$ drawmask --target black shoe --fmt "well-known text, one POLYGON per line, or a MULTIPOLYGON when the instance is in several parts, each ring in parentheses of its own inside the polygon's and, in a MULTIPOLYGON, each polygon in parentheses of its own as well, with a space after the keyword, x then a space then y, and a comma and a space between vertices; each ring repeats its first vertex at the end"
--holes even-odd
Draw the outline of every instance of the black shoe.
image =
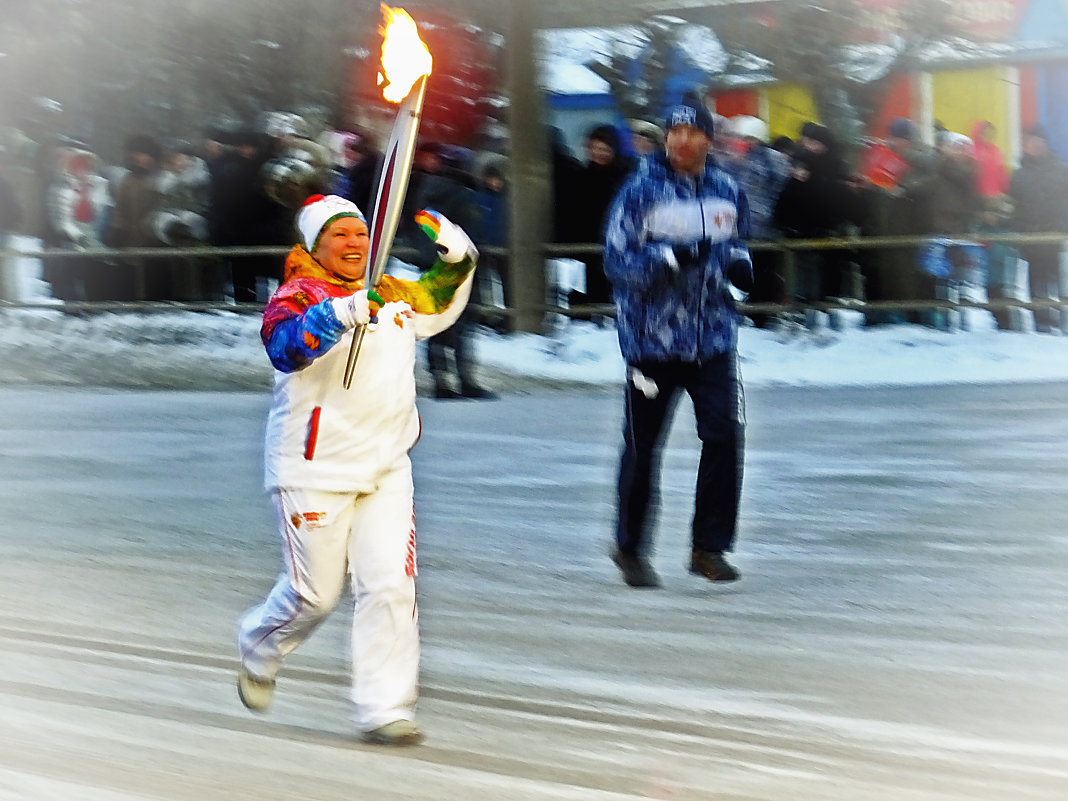
POLYGON ((694 574, 701 575, 711 581, 734 581, 741 577, 738 571, 728 563, 720 551, 707 551, 693 550, 689 571, 694 574))
POLYGON ((660 587, 660 582, 658 576, 646 559, 633 554, 628 554, 617 549, 612 552, 612 560, 622 572, 625 582, 632 587, 660 587))
POLYGON ((466 385, 461 388, 460 395, 465 398, 473 399, 496 400, 499 396, 495 393, 482 387, 475 385, 466 385))
POLYGON ((440 385, 435 388, 434 397, 437 399, 458 399, 464 397, 459 393, 447 386, 440 385))

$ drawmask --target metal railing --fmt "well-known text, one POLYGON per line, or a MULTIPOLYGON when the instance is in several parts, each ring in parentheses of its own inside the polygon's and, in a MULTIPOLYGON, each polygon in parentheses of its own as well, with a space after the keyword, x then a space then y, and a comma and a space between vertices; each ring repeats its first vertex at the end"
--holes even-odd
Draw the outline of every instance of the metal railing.
MULTIPOLYGON (((797 299, 798 276, 797 255, 802 252, 837 250, 845 251, 921 249, 936 239, 951 239, 983 245, 1002 244, 1007 246, 1028 245, 1053 245, 1068 246, 1068 232, 1045 232, 1041 233, 982 233, 947 236, 847 236, 818 239, 789 239, 769 241, 752 241, 747 244, 751 251, 780 253, 785 303, 739 303, 738 308, 743 315, 756 313, 773 314, 802 313, 810 309, 823 312, 845 310, 865 312, 923 311, 970 308, 997 311, 1009 309, 1066 309, 1068 305, 1056 299, 1040 298, 1027 301, 1014 298, 996 298, 981 302, 962 298, 954 300, 938 298, 870 301, 856 297, 803 302, 797 299)), ((551 244, 545 247, 546 254, 552 256, 579 256, 603 253, 603 248, 598 245, 551 244)), ((546 307, 546 311, 572 316, 582 316, 590 314, 615 314, 611 304, 594 304, 570 308, 546 307)))

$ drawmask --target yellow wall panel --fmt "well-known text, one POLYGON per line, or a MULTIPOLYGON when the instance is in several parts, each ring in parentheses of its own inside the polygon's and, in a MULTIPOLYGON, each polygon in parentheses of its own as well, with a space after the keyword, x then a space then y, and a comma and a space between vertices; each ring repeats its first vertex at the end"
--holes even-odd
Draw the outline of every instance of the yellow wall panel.
POLYGON ((1011 72, 1004 67, 989 67, 980 69, 943 71, 933 74, 933 117, 948 129, 971 136, 975 122, 982 120, 989 120, 996 128, 994 141, 1008 157, 1011 152, 1011 138, 1013 122, 1011 72))
POLYGON ((772 138, 784 135, 796 140, 803 124, 809 121, 820 121, 809 89, 795 84, 775 84, 766 87, 766 97, 769 129, 772 138))

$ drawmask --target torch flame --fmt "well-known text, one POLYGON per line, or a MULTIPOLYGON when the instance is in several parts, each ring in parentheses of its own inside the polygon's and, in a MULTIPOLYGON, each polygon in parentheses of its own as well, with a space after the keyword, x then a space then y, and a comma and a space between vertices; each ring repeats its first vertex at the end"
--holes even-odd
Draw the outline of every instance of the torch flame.
POLYGON ((415 22, 405 10, 382 5, 384 19, 381 67, 378 78, 385 100, 399 104, 408 94, 417 80, 422 76, 431 74, 432 57, 425 43, 420 39, 415 22))

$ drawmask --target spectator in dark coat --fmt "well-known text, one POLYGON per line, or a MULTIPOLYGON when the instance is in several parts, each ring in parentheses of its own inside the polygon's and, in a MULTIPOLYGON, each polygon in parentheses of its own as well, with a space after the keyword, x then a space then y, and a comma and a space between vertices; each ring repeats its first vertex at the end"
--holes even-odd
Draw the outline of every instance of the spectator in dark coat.
POLYGON ((578 192, 583 166, 581 162, 573 156, 565 141, 562 132, 553 126, 549 131, 552 206, 551 211, 551 231, 552 241, 556 243, 573 243, 578 242, 577 210, 579 205, 578 192))
MULTIPOLYGON (((773 217, 775 225, 789 238, 816 239, 839 235, 855 215, 855 193, 848 181, 848 171, 836 140, 827 128, 809 121, 803 127, 793 154, 794 163, 790 176, 778 197, 773 217)), ((797 252, 797 285, 795 295, 801 302, 819 302, 828 297, 843 294, 843 269, 845 261, 841 251, 807 251, 797 252)))
POLYGON ((120 181, 115 191, 115 202, 104 235, 105 244, 114 248, 135 247, 150 247, 159 244, 152 227, 152 216, 160 201, 158 174, 163 153, 162 146, 156 138, 148 135, 135 135, 127 139, 124 148, 124 163, 129 171, 120 181))
MULTIPOLYGON (((154 136, 140 134, 129 137, 124 144, 124 164, 128 171, 120 180, 114 192, 114 204, 102 237, 105 245, 114 248, 156 247, 161 244, 154 233, 152 219, 160 204, 159 171, 162 154, 162 145, 154 136)), ((162 299, 167 296, 167 282, 163 280, 164 272, 158 269, 159 262, 149 259, 123 259, 117 259, 110 272, 110 290, 105 290, 105 298, 115 300, 143 300, 162 299)))
MULTIPOLYGON (((982 246, 975 242, 969 242, 966 237, 975 232, 983 204, 975 187, 976 164, 971 139, 965 135, 943 130, 938 136, 935 163, 924 185, 915 188, 920 223, 924 233, 932 234, 936 237, 921 249, 916 285, 918 297, 928 299, 945 299, 956 302, 979 282, 985 263, 985 256, 982 246)), ((957 327, 950 319, 960 316, 954 311, 937 310, 920 312, 920 321, 938 327, 957 327)))
MULTIPOLYGON (((1068 230, 1068 166, 1059 161, 1050 148, 1045 130, 1038 125, 1026 130, 1022 143, 1022 156, 1020 166, 1011 177, 1009 194, 1014 204, 1015 230, 1022 232, 1059 232, 1068 230)), ((1062 299, 1062 285, 1060 281, 1060 258, 1062 246, 1058 243, 1021 245, 1020 254, 1028 263, 1030 287, 1033 299, 1062 299)), ((1036 326, 1043 332, 1065 322, 1058 318, 1056 310, 1036 311, 1036 326)))
MULTIPOLYGON (((179 140, 172 140, 166 143, 158 181, 160 203, 152 219, 153 230, 160 243, 178 248, 199 247, 208 244, 208 228, 207 215, 210 187, 210 172, 207 163, 197 155, 191 143, 179 140)), ((169 270, 170 288, 167 298, 175 301, 220 300, 224 297, 223 288, 224 278, 219 264, 200 258, 176 257, 172 259, 154 260, 163 268, 169 270)))
POLYGON ((937 143, 937 159, 925 188, 919 192, 921 226, 925 227, 927 233, 957 235, 973 232, 982 206, 981 200, 975 187, 976 166, 970 138, 962 134, 946 131, 939 135, 937 143))
MULTIPOLYGON (((475 230, 478 224, 479 210, 475 194, 475 182, 462 160, 466 152, 435 143, 423 146, 419 172, 413 174, 415 185, 409 187, 410 200, 408 218, 413 218, 417 209, 434 209, 465 230, 475 230)), ((495 399, 497 395, 480 385, 476 378, 471 343, 477 312, 471 306, 482 304, 475 285, 468 305, 461 316, 451 327, 427 340, 429 370, 433 379, 435 397, 439 399, 469 398, 474 399, 495 399), (453 371, 448 368, 451 353, 457 386, 453 385, 453 371)), ((437 259, 437 252, 432 243, 422 234, 415 263, 422 270, 430 269, 437 259)), ((409 239, 408 244, 415 245, 418 240, 409 239)))
MULTIPOLYGON (((293 238, 290 212, 267 196, 261 174, 262 167, 270 158, 270 139, 264 134, 251 131, 243 131, 226 136, 225 143, 231 146, 212 166, 210 201, 208 217, 212 244, 221 247, 285 245, 293 238)), ((232 257, 228 259, 235 302, 267 301, 266 293, 258 291, 258 284, 264 279, 281 280, 280 260, 273 255, 232 257)))
MULTIPOLYGON (((881 144, 900 162, 890 182, 876 182, 871 175, 864 174, 862 233, 875 236, 915 236, 925 233, 927 229, 920 200, 931 175, 935 160, 934 153, 919 141, 919 133, 914 123, 906 118, 897 118, 891 122, 885 143, 875 143, 876 148, 881 144)), ((925 292, 917 266, 917 250, 914 246, 866 251, 862 261, 867 301, 919 299, 925 292)), ((908 321, 919 322, 923 320, 918 313, 894 312, 869 313, 867 320, 868 325, 908 321)))
MULTIPOLYGON (((479 185, 475 198, 479 214, 476 227, 472 235, 477 246, 504 248, 508 246, 509 224, 507 187, 503 162, 491 161, 482 168, 479 178, 479 185)), ((499 282, 502 302, 506 308, 514 308, 514 296, 507 264, 507 257, 493 253, 489 253, 484 249, 480 256, 481 280, 475 279, 483 290, 494 280, 499 282)), ((506 317, 492 322, 500 333, 511 329, 511 319, 506 317)), ((487 302, 489 292, 481 291, 482 299, 487 302)))
MULTIPOLYGON (((634 167, 633 162, 623 154, 619 131, 613 125, 598 125, 589 131, 585 141, 587 161, 578 180, 575 240, 581 243, 597 243, 602 241, 607 211, 623 183, 634 167)), ((572 292, 569 298, 570 305, 611 302, 611 288, 604 270, 603 257, 598 254, 583 254, 580 260, 586 263, 586 287, 584 293, 572 292)))
POLYGON ((352 162, 345 172, 338 189, 338 193, 355 203, 370 219, 373 214, 379 172, 383 155, 366 135, 361 135, 347 146, 347 153, 352 162))

